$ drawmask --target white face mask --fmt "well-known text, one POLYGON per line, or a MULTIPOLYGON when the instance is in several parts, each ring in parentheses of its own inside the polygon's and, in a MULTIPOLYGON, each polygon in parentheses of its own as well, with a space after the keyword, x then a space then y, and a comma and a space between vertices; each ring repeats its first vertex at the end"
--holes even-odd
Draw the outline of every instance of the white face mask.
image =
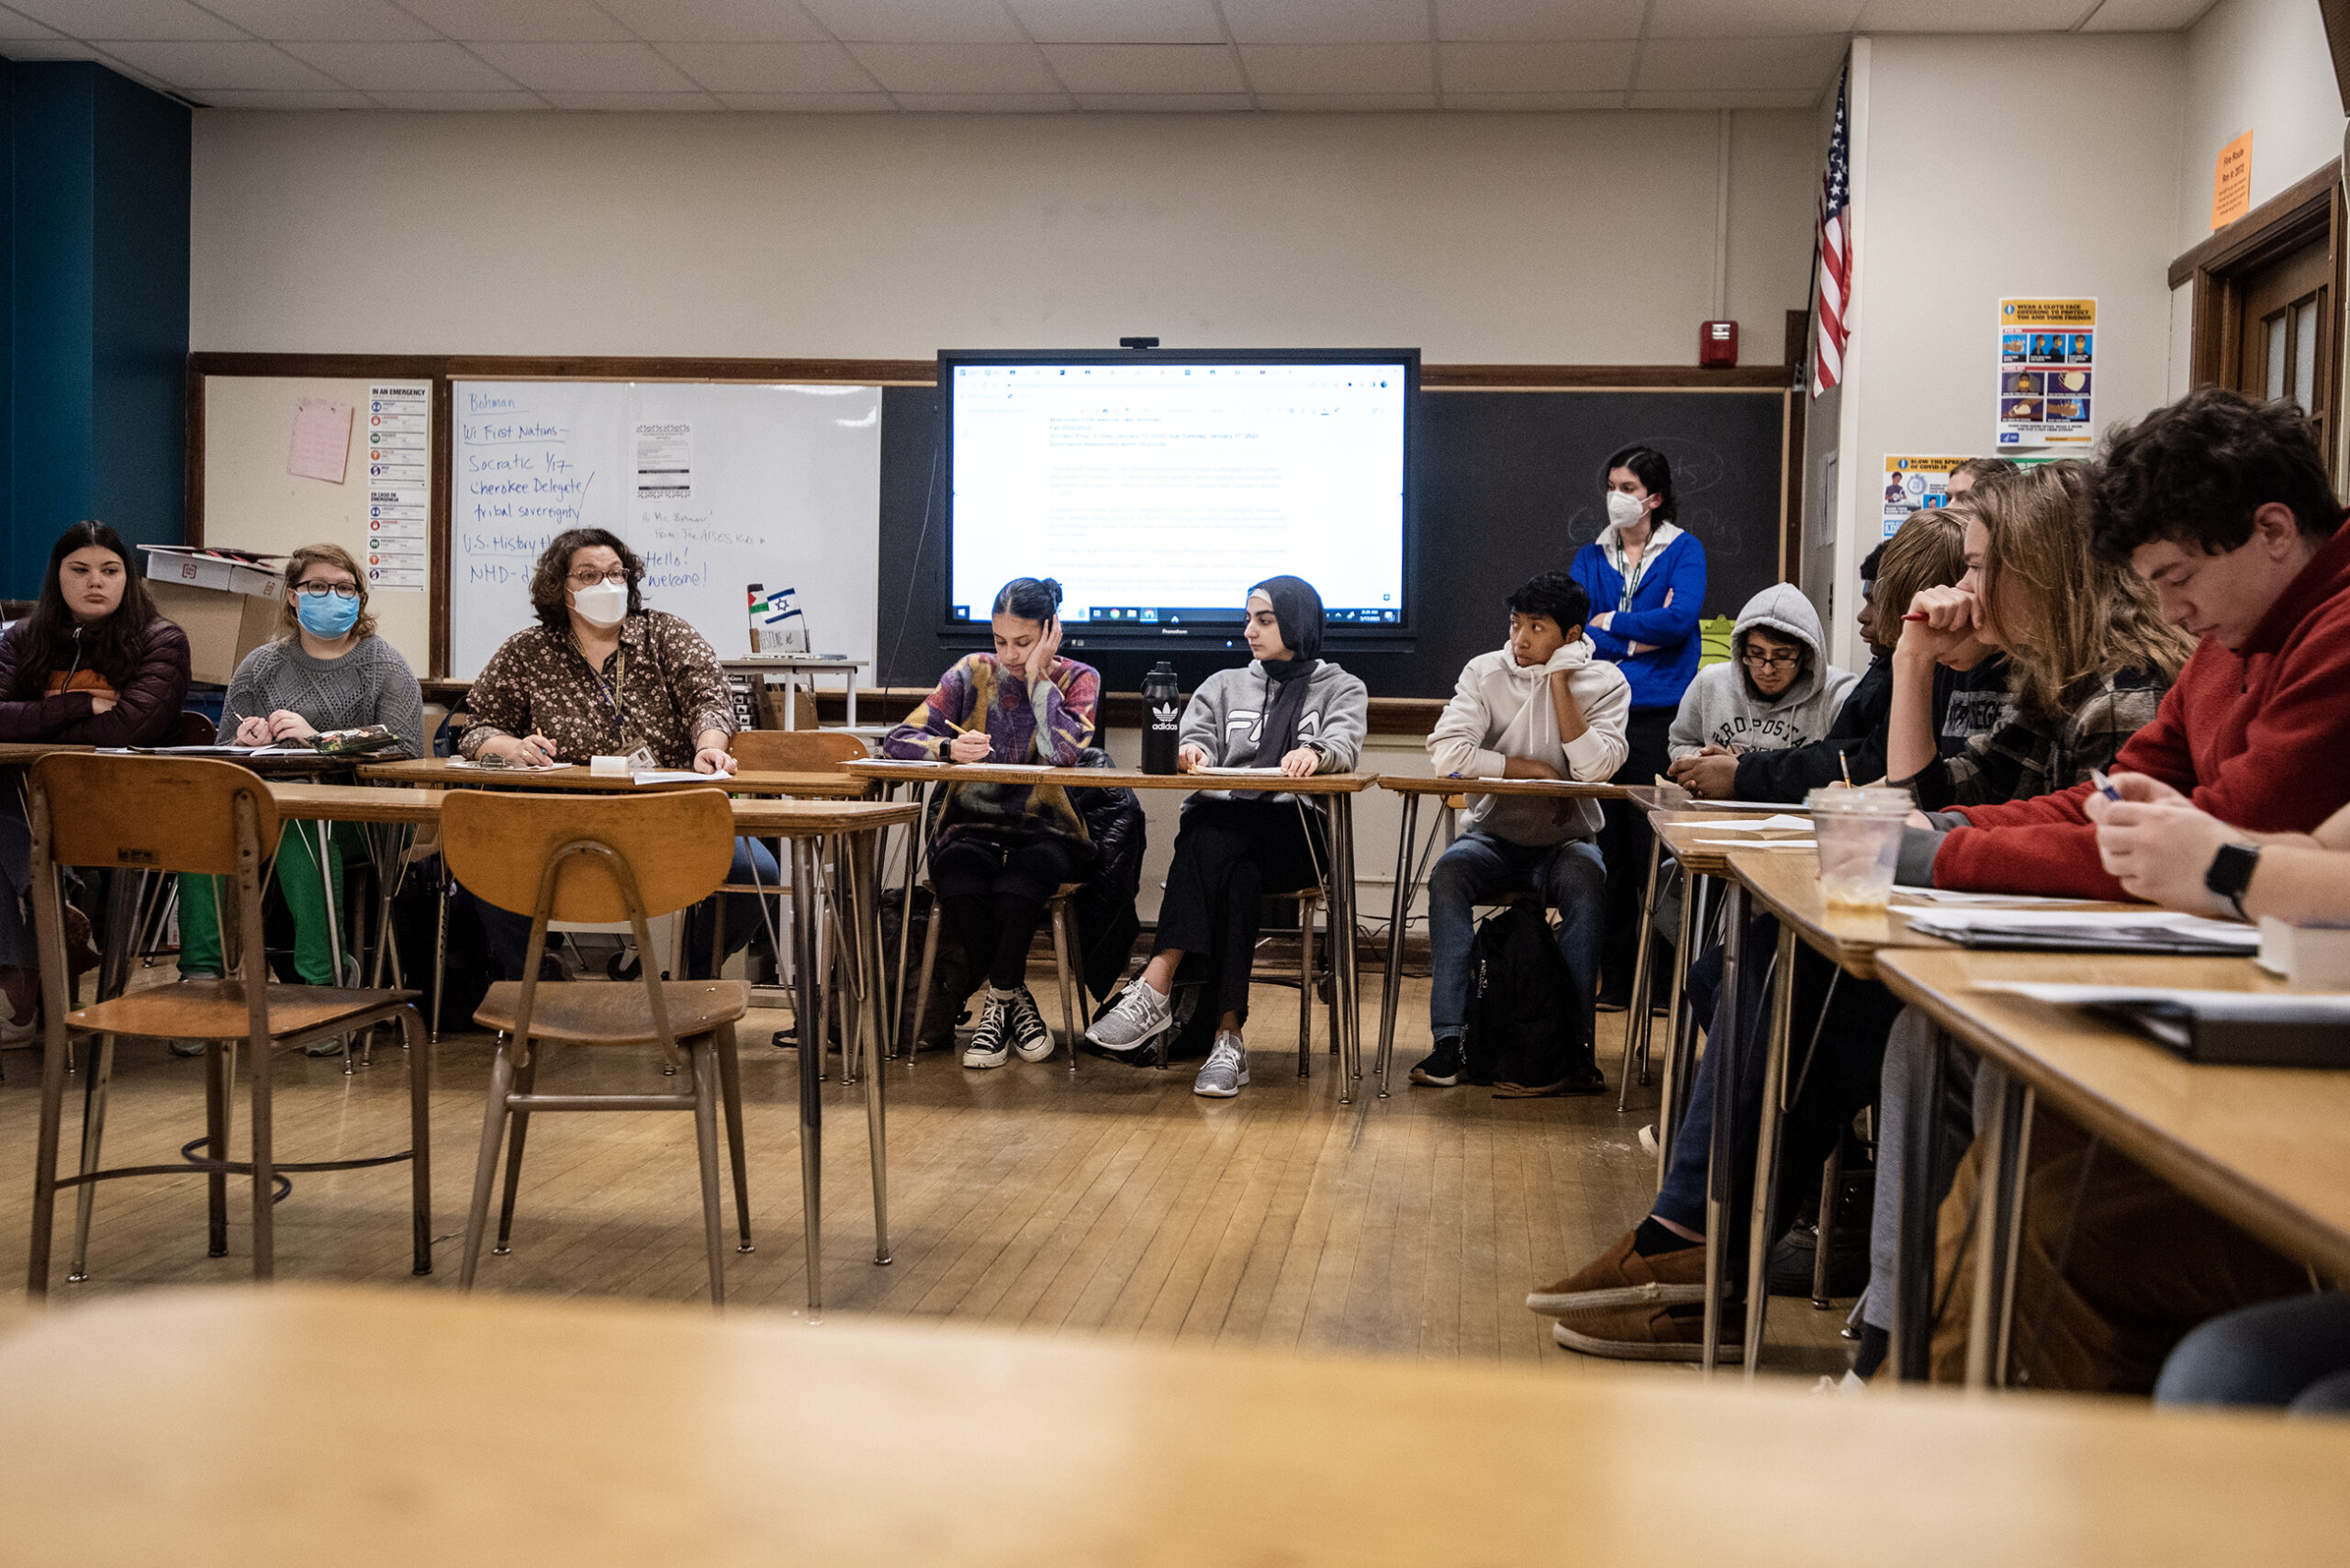
POLYGON ((1610 525, 1619 529, 1636 526, 1646 513, 1646 503, 1641 499, 1621 491, 1611 490, 1606 497, 1606 507, 1610 525))
POLYGON ((624 585, 599 583, 593 587, 574 591, 572 607, 592 625, 600 629, 617 626, 624 619, 627 610, 627 589, 624 585))

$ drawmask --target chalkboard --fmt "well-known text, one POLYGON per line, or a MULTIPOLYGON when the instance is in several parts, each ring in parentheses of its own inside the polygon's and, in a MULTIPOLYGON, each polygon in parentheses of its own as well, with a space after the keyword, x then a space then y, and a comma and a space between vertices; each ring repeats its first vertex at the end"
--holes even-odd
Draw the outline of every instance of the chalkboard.
MULTIPOLYGON (((1506 631, 1505 596, 1531 574, 1564 568, 1605 524, 1601 465, 1620 447, 1641 442, 1663 452, 1673 465, 1680 524, 1703 541, 1709 563, 1707 615, 1732 615, 1752 594, 1778 580, 1785 397, 1780 391, 1421 391, 1414 415, 1419 637, 1413 653, 1336 654, 1379 697, 1446 698, 1467 660, 1501 644, 1506 631)), ((943 476, 938 471, 938 394, 934 387, 886 387, 882 404, 878 659, 882 684, 924 686, 957 656, 933 630, 934 607, 944 601, 943 476)), ((1084 649, 1072 635, 1068 652, 1102 670, 1107 689, 1134 691, 1158 654, 1084 649)), ((1192 648, 1167 655, 1187 690, 1214 669, 1247 657, 1245 652, 1192 648)))
POLYGON ((471 678, 507 636, 532 622, 527 588, 533 561, 555 533, 578 526, 606 527, 627 540, 645 563, 644 603, 689 619, 724 656, 748 652, 745 585, 792 590, 809 622, 815 651, 870 659, 874 627, 879 389, 867 386, 575 381, 459 381, 453 385, 449 592, 450 675, 471 678))

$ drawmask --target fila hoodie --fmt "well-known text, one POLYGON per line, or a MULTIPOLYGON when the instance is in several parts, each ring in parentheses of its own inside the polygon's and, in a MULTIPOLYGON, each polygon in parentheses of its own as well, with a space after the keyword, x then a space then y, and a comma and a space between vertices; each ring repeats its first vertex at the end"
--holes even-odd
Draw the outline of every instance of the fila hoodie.
POLYGON ((1827 663, 1818 616, 1808 599, 1791 585, 1778 583, 1749 599, 1734 626, 1731 661, 1700 669, 1683 699, 1668 736, 1669 754, 1675 758, 1695 754, 1706 745, 1744 751, 1785 749, 1807 745, 1828 734, 1859 677, 1827 663), (1776 699, 1764 699, 1751 685, 1742 662, 1749 632, 1758 628, 1799 644, 1810 651, 1808 668, 1776 699))
MULTIPOLYGON (((1437 776, 1468 778, 1500 778, 1511 757, 1546 762, 1576 781, 1606 781, 1622 766, 1628 751, 1625 730, 1632 704, 1630 683, 1617 665, 1595 658, 1589 637, 1564 644, 1544 666, 1522 667, 1508 646, 1471 660, 1459 678, 1455 693, 1427 740, 1437 776), (1587 726, 1583 735, 1561 744, 1549 689, 1550 676, 1561 669, 1569 673, 1569 689, 1587 726)), ((1524 846, 1549 846, 1595 835, 1603 819, 1596 801, 1522 796, 1471 796, 1463 824, 1524 846)))

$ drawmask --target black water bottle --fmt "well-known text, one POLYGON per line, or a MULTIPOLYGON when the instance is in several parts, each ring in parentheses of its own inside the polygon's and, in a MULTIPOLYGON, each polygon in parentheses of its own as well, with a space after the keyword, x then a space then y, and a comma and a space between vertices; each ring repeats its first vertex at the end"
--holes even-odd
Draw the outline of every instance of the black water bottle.
POLYGON ((1178 771, 1180 710, 1177 675, 1168 662, 1160 661, 1143 681, 1142 768, 1147 774, 1171 775, 1178 771))

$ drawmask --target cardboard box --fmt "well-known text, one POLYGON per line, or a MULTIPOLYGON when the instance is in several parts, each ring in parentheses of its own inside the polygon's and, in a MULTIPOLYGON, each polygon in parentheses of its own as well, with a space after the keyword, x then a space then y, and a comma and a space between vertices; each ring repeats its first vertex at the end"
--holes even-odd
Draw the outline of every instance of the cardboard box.
POLYGON ((282 598, 259 598, 249 593, 188 586, 176 580, 150 580, 149 590, 161 614, 183 627, 189 643, 193 680, 226 686, 245 656, 278 633, 282 598))
POLYGON ((277 599, 283 594, 283 574, 278 568, 262 564, 277 558, 255 555, 244 560, 209 553, 198 547, 142 544, 139 547, 148 553, 147 577, 151 583, 166 582, 186 587, 277 599))

